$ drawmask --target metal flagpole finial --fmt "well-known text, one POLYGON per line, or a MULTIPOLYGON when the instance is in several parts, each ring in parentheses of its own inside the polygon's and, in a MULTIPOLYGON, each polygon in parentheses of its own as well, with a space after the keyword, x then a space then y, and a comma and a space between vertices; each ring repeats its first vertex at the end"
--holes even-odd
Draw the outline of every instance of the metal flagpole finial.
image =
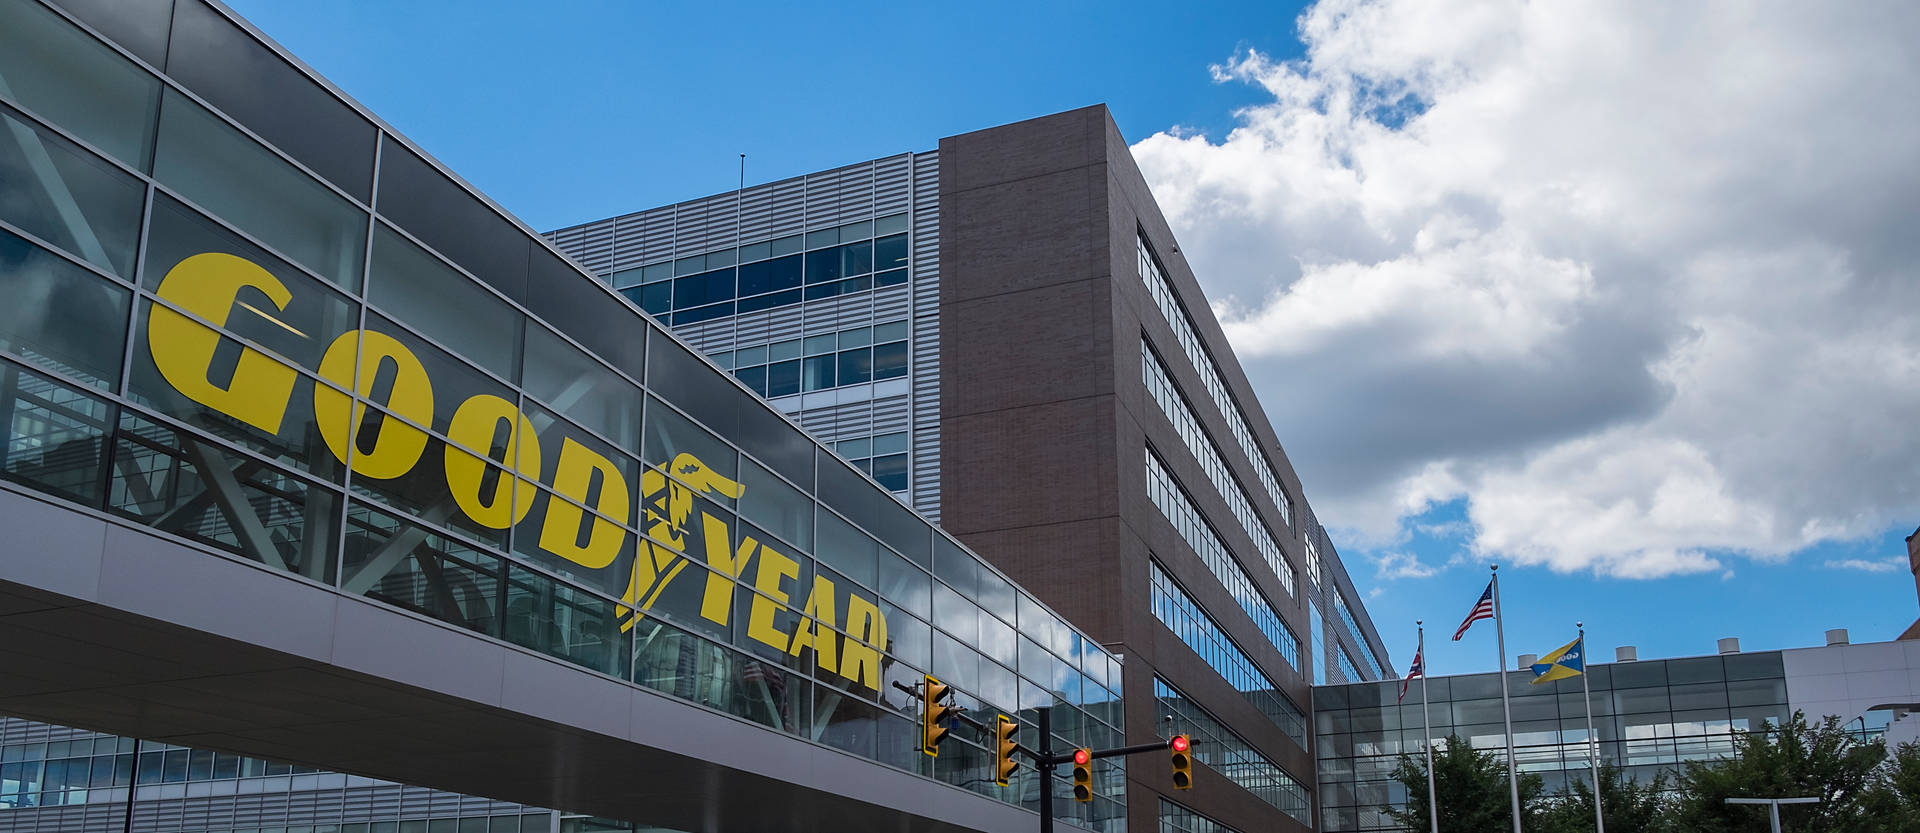
POLYGON ((1497 572, 1499 565, 1496 563, 1491 565, 1491 571, 1497 572))
POLYGON ((1582 621, 1576 621, 1576 628, 1584 628, 1584 622, 1582 621))
POLYGON ((1416 625, 1418 626, 1422 626, 1423 624, 1423 620, 1416 620, 1416 625))

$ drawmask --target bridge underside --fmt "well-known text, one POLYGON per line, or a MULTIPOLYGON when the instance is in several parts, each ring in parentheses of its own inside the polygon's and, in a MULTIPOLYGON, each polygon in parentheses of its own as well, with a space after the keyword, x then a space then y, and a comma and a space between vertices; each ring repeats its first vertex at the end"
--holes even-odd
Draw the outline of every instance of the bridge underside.
POLYGON ((1031 831, 1039 820, 1018 808, 706 710, 437 622, 157 536, 102 516, 0 488, 0 713, 176 744, 232 752, 442 789, 679 829, 702 831, 1031 831))

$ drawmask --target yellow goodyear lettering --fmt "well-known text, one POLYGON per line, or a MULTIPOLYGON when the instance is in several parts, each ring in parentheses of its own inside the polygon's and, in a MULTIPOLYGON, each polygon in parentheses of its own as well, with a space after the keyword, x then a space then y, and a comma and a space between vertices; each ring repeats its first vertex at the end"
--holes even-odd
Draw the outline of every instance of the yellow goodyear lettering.
MULTIPOLYGON (((746 633, 750 638, 796 657, 811 647, 819 667, 879 690, 880 652, 887 643, 887 621, 874 600, 851 594, 846 599, 847 637, 841 637, 836 585, 825 576, 815 576, 798 623, 789 634, 775 623, 781 609, 793 610, 790 584, 799 579, 798 560, 745 534, 735 544, 728 522, 705 511, 691 524, 700 494, 740 499, 745 486, 711 469, 693 454, 681 453, 668 465, 641 473, 644 539, 621 599, 644 613, 689 563, 689 533, 697 530, 707 568, 700 616, 723 627, 729 623, 738 585, 758 556, 746 633)), ((160 303, 150 306, 147 346, 162 377, 187 398, 265 431, 278 434, 300 372, 259 349, 245 346, 224 386, 210 378, 221 332, 236 305, 269 316, 241 299, 242 291, 256 290, 278 311, 294 301, 286 285, 258 265, 230 254, 205 253, 187 257, 169 271, 155 291, 163 301, 215 325, 210 326, 160 303)), ((316 372, 334 386, 315 384, 312 405, 322 438, 331 453, 363 477, 392 480, 413 471, 425 454, 436 415, 432 381, 420 358, 393 336, 370 330, 352 330, 337 337, 324 352, 316 372), (390 392, 385 402, 372 401, 379 379, 390 392)), ((461 402, 448 421, 443 473, 451 498, 470 519, 489 528, 506 529, 524 520, 538 494, 544 459, 533 424, 511 401, 481 393, 461 402)), ((580 442, 562 437, 549 500, 537 545, 588 570, 614 565, 628 535, 630 484, 611 460, 580 442)), ((638 617, 623 608, 621 630, 631 629, 638 617)))
POLYGON ((793 636, 788 649, 789 655, 798 657, 803 648, 813 647, 818 666, 829 671, 837 671, 839 666, 837 659, 838 638, 831 626, 837 625, 834 584, 824 576, 816 576, 813 587, 805 604, 806 619, 802 619, 793 636))
MULTIPOLYGON (((394 368, 386 409, 420 426, 432 426, 434 405, 431 381, 419 358, 392 336, 370 330, 353 330, 339 336, 324 353, 318 371, 324 379, 354 391, 357 397, 370 399, 375 381, 384 365, 394 368)), ((416 465, 428 444, 429 435, 418 427, 382 416, 371 448, 360 437, 369 406, 326 385, 314 385, 313 405, 318 429, 330 451, 357 474, 376 479, 392 479, 404 475, 416 465)))
POLYGON ((461 403, 448 426, 448 436, 456 443, 502 455, 510 478, 474 455, 449 447, 445 456, 445 476, 455 502, 470 519, 490 528, 507 529, 525 517, 537 492, 533 482, 541 472, 541 451, 532 423, 509 401, 487 394, 478 394, 461 403), (505 438, 499 438, 504 428, 505 438))
POLYGON ((790 597, 783 581, 798 579, 799 565, 795 560, 772 548, 762 545, 759 557, 759 567, 753 584, 760 593, 754 594, 750 607, 748 629, 748 636, 777 650, 786 646, 788 636, 774 626, 776 603, 784 607, 789 605, 790 597))
MULTIPOLYGON (((222 337, 219 332, 161 304, 152 304, 148 320, 148 348, 158 371, 175 390, 192 400, 269 433, 278 434, 298 375, 293 368, 254 348, 244 346, 228 383, 223 387, 209 379, 214 355, 222 337)), ((225 326, 243 288, 262 293, 277 310, 284 310, 293 298, 284 284, 261 267, 245 259, 222 253, 202 253, 186 258, 170 270, 155 291, 160 298, 219 326, 225 326)))
POLYGON ((622 525, 629 517, 629 487, 612 461, 570 438, 564 438, 554 477, 553 489, 558 494, 584 504, 588 499, 594 473, 600 474, 601 486, 586 543, 579 543, 579 532, 585 513, 576 503, 549 498, 539 543, 542 549, 590 569, 604 568, 615 560, 628 534, 622 525))

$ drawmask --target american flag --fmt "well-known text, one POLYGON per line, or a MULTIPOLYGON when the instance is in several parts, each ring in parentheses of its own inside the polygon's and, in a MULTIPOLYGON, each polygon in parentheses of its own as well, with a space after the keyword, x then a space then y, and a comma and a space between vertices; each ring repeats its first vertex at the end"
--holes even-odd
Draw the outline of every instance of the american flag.
POLYGON ((1493 586, 1491 581, 1468 616, 1459 627, 1452 638, 1455 642, 1461 639, 1473 623, 1481 620, 1494 618, 1493 586))
POLYGON ((1422 652, 1417 651, 1412 661, 1409 671, 1403 679, 1403 684, 1398 698, 1403 701, 1405 697, 1412 678, 1417 677, 1424 677, 1424 665, 1422 652))

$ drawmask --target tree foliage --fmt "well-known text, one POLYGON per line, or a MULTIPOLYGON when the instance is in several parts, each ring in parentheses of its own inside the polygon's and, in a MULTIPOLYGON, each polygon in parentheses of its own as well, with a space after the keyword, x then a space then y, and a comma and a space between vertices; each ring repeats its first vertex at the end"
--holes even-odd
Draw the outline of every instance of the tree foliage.
MULTIPOLYGON (((1506 764, 1497 754, 1473 749, 1466 741, 1453 734, 1434 747, 1434 784, 1439 806, 1439 828, 1442 833, 1484 833, 1512 829, 1511 797, 1506 764)), ((1426 758, 1403 754, 1391 776, 1406 787, 1409 800, 1405 809, 1387 808, 1387 815, 1409 830, 1429 830, 1426 758)), ((1540 807, 1543 785, 1538 775, 1523 775, 1519 784, 1523 821, 1531 830, 1540 807)))
POLYGON ((1733 756, 1716 761, 1687 763, 1679 779, 1675 820, 1680 829, 1702 833, 1743 833, 1754 828, 1755 819, 1765 819, 1765 807, 1726 804, 1728 798, 1819 797, 1819 804, 1781 806, 1782 824, 1799 833, 1852 833, 1873 824, 1865 799, 1883 773, 1877 772, 1886 757, 1884 744, 1878 740, 1860 743, 1831 716, 1813 725, 1797 710, 1787 723, 1736 736, 1733 756))
MULTIPOLYGON (((1818 805, 1782 805, 1783 828, 1797 833, 1920 833, 1920 743, 1904 744, 1889 754, 1882 740, 1861 741, 1833 716, 1812 724, 1798 711, 1786 723, 1735 736, 1732 756, 1712 761, 1686 763, 1677 780, 1660 774, 1650 781, 1636 781, 1619 768, 1603 763, 1600 773, 1600 791, 1608 833, 1744 833, 1767 830, 1765 806, 1727 805, 1726 798, 1819 797, 1818 805)), ((1433 750, 1441 833, 1495 833, 1512 829, 1507 771, 1502 755, 1475 750, 1455 735, 1433 750)), ((1583 833, 1594 830, 1593 791, 1585 779, 1574 777, 1567 792, 1546 796, 1539 776, 1523 775, 1520 784, 1523 819, 1527 833, 1583 833)), ((1391 776, 1407 790, 1405 808, 1386 807, 1384 812, 1407 831, 1426 831, 1429 827, 1425 757, 1403 754, 1391 776)))

